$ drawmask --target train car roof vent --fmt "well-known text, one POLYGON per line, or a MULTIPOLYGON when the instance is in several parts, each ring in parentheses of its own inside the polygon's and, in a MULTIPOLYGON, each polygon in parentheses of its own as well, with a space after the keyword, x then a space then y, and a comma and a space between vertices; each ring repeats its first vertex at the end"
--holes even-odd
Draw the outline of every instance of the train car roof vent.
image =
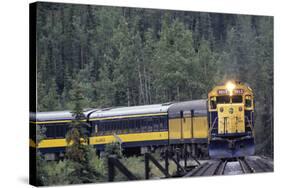
POLYGON ((112 109, 110 106, 109 108, 104 108, 100 110, 102 111, 107 111, 112 109))
POLYGON ((162 106, 167 106, 173 104, 173 102, 166 102, 168 103, 163 103, 162 106))

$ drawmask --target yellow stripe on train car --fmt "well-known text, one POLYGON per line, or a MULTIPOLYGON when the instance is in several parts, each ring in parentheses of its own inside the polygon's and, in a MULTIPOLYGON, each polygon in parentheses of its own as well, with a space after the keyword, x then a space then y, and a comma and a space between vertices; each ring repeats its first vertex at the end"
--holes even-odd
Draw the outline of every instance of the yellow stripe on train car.
MULTIPOLYGON (((117 141, 116 137, 120 138, 122 142, 131 142, 146 141, 163 140, 167 140, 168 138, 168 134, 167 130, 162 132, 155 132, 141 133, 123 134, 115 136, 114 135, 100 136, 90 137, 90 143, 91 145, 104 144, 108 144, 117 141)), ((66 139, 62 138, 63 139, 47 139, 43 140, 38 144, 38 148, 47 148, 62 147, 66 147, 67 145, 66 139)))
MULTIPOLYGON (((117 136, 121 141, 122 143, 127 142, 131 142, 146 141, 165 140, 169 139, 168 138, 168 132, 166 131, 164 132, 155 132, 141 133, 123 134, 117 135, 117 136)), ((105 136, 99 136, 91 137, 90 140, 90 144, 95 144, 93 145, 102 144, 106 144, 111 143, 117 141, 117 140, 116 136, 112 135, 109 135, 105 136)))
POLYGON ((29 146, 35 148, 36 147, 36 143, 31 139, 29 139, 29 146))
MULTIPOLYGON (((65 147, 72 144, 71 142, 68 144, 65 138, 61 138, 63 139, 47 139, 40 141, 39 146, 38 144, 38 148, 46 148, 61 147, 65 147)), ((86 144, 87 143, 83 142, 83 139, 80 139, 82 143, 86 144)))
POLYGON ((66 147, 67 145, 66 139, 62 138, 64 139, 47 139, 43 140, 39 143, 38 148, 46 148, 61 147, 66 147))

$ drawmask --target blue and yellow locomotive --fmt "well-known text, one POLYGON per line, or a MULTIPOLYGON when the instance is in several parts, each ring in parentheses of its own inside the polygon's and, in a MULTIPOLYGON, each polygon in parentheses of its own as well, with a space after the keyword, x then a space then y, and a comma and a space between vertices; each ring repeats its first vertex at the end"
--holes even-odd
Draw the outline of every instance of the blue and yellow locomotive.
POLYGON ((241 157, 251 155, 253 155, 255 151, 254 146, 254 121, 253 114, 254 110, 253 93, 251 88, 244 84, 240 82, 234 81, 230 81, 225 84, 220 85, 215 87, 209 92, 208 97, 208 108, 209 130, 209 154, 211 158, 224 158, 241 157))

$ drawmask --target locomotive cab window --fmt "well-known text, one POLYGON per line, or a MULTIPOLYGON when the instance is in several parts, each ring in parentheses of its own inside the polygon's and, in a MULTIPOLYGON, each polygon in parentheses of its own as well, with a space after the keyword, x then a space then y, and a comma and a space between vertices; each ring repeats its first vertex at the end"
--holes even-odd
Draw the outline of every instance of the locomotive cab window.
POLYGON ((243 102, 243 98, 240 94, 240 96, 238 95, 236 96, 232 96, 232 103, 242 103, 243 102))
POLYGON ((228 96, 218 96, 217 99, 217 104, 223 104, 230 103, 230 97, 228 96))
POLYGON ((245 107, 247 108, 251 108, 252 106, 252 97, 250 95, 246 95, 245 98, 245 107))
POLYGON ((210 109, 216 109, 217 102, 216 101, 216 97, 210 97, 210 109))

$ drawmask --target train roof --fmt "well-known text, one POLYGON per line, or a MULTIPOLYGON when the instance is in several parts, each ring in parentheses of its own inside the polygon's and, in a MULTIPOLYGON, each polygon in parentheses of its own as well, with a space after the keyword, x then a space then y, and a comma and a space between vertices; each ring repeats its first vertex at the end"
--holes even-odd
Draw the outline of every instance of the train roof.
MULTIPOLYGON (((207 111, 206 100, 192 100, 194 101, 189 101, 172 103, 156 104, 137 106, 123 107, 119 107, 99 109, 89 109, 84 112, 85 117, 89 116, 90 119, 111 118, 130 116, 139 116, 137 115, 145 116, 149 116, 160 115, 168 114, 171 118, 175 117, 179 117, 182 110, 185 116, 191 113, 191 110, 193 110, 195 116, 199 116, 206 115, 207 111)), ((49 112, 36 112, 38 113, 32 112, 30 114, 30 120, 34 122, 57 121, 65 121, 69 120, 70 121, 74 119, 72 115, 71 111, 53 111, 49 112)))
POLYGON ((163 104, 157 104, 147 105, 137 106, 123 107, 109 108, 105 109, 101 109, 90 115, 90 119, 101 118, 112 117, 123 116, 142 115, 153 115, 162 113, 166 113, 168 112, 168 108, 173 104, 171 103, 165 103, 163 104))
POLYGON ((181 115, 181 110, 183 114, 185 116, 190 116, 191 114, 191 110, 193 110, 194 116, 206 116, 207 114, 207 100, 203 99, 199 99, 201 100, 196 100, 181 102, 176 103, 171 106, 168 111, 169 117, 172 118, 180 117, 181 115))
MULTIPOLYGON (((71 111, 51 111, 47 112, 30 112, 30 120, 33 121, 39 122, 42 121, 47 121, 64 120, 72 120, 75 118, 72 115, 71 111)), ((84 115, 87 117, 88 114, 98 109, 87 109, 89 110, 85 110, 84 115)))

